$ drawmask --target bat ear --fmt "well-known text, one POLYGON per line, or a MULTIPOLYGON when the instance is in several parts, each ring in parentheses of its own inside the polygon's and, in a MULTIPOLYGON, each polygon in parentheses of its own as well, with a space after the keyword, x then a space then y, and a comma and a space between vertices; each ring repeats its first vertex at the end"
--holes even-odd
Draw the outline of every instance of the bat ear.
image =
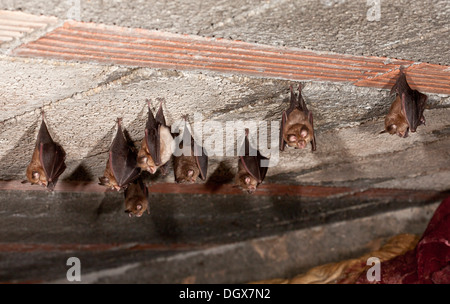
POLYGON ((148 160, 149 159, 145 156, 140 156, 142 157, 139 157, 137 161, 139 165, 140 164, 146 164, 148 160))
POLYGON ((188 170, 187 175, 188 177, 192 177, 194 173, 194 171, 192 170, 188 170))
POLYGON ((386 132, 390 133, 391 134, 396 133, 397 129, 397 125, 393 124, 391 125, 390 125, 386 128, 386 132))
POLYGON ((106 185, 110 183, 108 182, 110 182, 108 178, 103 176, 104 177, 99 177, 100 185, 106 185))
POLYGON ((296 142, 297 140, 297 136, 293 135, 294 134, 290 134, 289 136, 288 134, 288 138, 289 142, 296 142))
POLYGON ((308 130, 306 128, 302 128, 301 132, 300 133, 301 137, 306 137, 308 134, 308 130))
POLYGON ((137 210, 141 210, 142 209, 142 205, 140 204, 139 203, 136 207, 137 210))
POLYGON ((245 180, 245 182, 246 184, 250 184, 251 180, 250 177, 246 177, 245 180))

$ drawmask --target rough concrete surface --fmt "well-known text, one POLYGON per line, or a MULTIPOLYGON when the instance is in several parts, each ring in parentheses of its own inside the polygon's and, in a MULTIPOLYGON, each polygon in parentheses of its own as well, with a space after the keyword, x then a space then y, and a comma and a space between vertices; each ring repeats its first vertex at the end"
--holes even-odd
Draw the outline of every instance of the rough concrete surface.
MULTIPOLYGON (((337 0, 309 0, 305 1, 285 0, 259 1, 255 0, 237 1, 122 1, 82 0, 80 7, 80 19, 84 21, 160 30, 181 33, 217 37, 276 45, 280 45, 349 54, 383 56, 444 64, 450 63, 450 53, 448 45, 450 4, 447 0, 433 0, 415 1, 381 0, 379 21, 369 21, 367 16, 373 6, 364 1, 337 0)), ((3 0, 0 9, 19 9, 29 13, 56 16, 64 20, 71 15, 71 1, 63 0, 39 1, 3 0)))
MULTIPOLYGON (((356 256, 369 250, 373 243, 398 233, 421 233, 441 199, 450 190, 450 95, 430 94, 425 116, 427 122, 406 138, 380 133, 392 100, 387 89, 359 87, 346 83, 303 81, 303 95, 314 116, 318 151, 288 149, 279 155, 279 165, 270 168, 264 183, 337 187, 349 187, 362 195, 303 197, 297 193, 278 195, 174 194, 151 193, 151 215, 130 219, 123 213, 123 193, 22 191, 9 189, 0 192, 0 282, 48 282, 65 283, 66 261, 69 256, 78 256, 83 262, 84 283, 240 283, 280 276, 289 277, 316 265, 356 256), (363 193, 366 188, 383 191, 387 188, 431 191, 439 196, 398 196, 387 191, 385 197, 372 197, 363 193)), ((289 85, 295 83, 287 80, 203 71, 185 71, 34 58, 15 57, 12 51, 21 44, 35 40, 68 20, 71 0, 36 1, 8 0, 0 2, 0 9, 56 17, 47 25, 0 45, 0 180, 23 180, 41 121, 40 111, 44 109, 50 134, 65 148, 67 168, 60 180, 95 183, 105 168, 109 148, 116 131, 115 121, 120 116, 130 138, 138 147, 143 136, 147 113, 146 98, 151 99, 153 108, 157 107, 156 97, 164 97, 164 113, 169 124, 182 123, 181 115, 201 113, 205 122, 250 121, 278 121, 289 100, 289 85)), ((237 40, 276 46, 284 46, 343 54, 390 57, 446 65, 450 64, 449 32, 450 6, 448 1, 403 1, 381 0, 380 21, 369 21, 367 1, 326 0, 290 1, 81 1, 81 21, 237 40)), ((232 183, 237 167, 237 157, 211 156, 207 182, 232 183)), ((167 176, 146 176, 151 184, 174 182, 171 170, 167 176)))

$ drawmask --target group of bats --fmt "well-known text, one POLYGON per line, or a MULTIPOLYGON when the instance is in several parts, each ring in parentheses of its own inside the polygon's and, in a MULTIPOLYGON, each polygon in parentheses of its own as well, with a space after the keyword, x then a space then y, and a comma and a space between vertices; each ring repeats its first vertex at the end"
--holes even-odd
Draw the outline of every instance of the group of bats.
MULTIPOLYGON (((149 212, 148 201, 148 189, 144 184, 141 175, 141 171, 146 171, 153 174, 159 169, 163 175, 168 172, 168 165, 173 156, 173 166, 176 183, 194 183, 199 178, 205 181, 208 167, 208 158, 202 146, 197 143, 189 132, 187 125, 187 116, 184 117, 185 121, 184 132, 188 132, 183 138, 191 138, 190 143, 182 142, 180 148, 185 145, 190 145, 190 155, 172 156, 172 149, 173 135, 166 123, 161 100, 159 109, 154 117, 148 100, 148 117, 145 129, 145 135, 137 152, 128 142, 123 134, 121 118, 117 120, 117 132, 109 150, 109 155, 103 176, 99 178, 100 184, 117 191, 123 190, 125 198, 125 211, 131 216, 140 217, 145 211, 149 212)), ((411 88, 408 84, 404 72, 400 69, 400 74, 390 93, 395 98, 385 119, 385 128, 381 133, 396 134, 401 137, 408 137, 408 131, 415 132, 418 126, 426 123, 423 114, 427 101, 427 96, 411 88)), ((26 174, 29 182, 44 186, 49 190, 53 190, 59 177, 65 170, 65 153, 62 147, 53 141, 49 133, 42 114, 42 120, 31 162, 27 168, 26 174)), ((297 149, 304 149, 310 142, 312 151, 316 151, 316 141, 314 132, 313 115, 308 109, 301 93, 301 84, 296 95, 291 85, 290 107, 282 113, 279 141, 279 148, 282 152, 287 146, 297 149)), ((245 154, 238 159, 238 169, 235 180, 236 185, 246 192, 253 193, 258 185, 262 183, 267 173, 268 167, 261 166, 261 160, 266 159, 257 151, 256 155, 249 154, 250 144, 248 138, 248 129, 245 129, 245 154)))

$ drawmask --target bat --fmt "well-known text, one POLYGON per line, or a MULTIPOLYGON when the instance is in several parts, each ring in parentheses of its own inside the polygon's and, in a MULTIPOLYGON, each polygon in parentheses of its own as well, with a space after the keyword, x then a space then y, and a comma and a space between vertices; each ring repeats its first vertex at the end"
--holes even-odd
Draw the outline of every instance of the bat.
POLYGON ((148 198, 148 188, 144 184, 141 178, 139 178, 134 181, 126 188, 124 192, 125 200, 125 212, 129 214, 129 217, 135 216, 140 218, 146 210, 149 215, 148 203, 149 205, 148 198))
POLYGON ((299 92, 297 98, 296 95, 291 84, 290 89, 291 93, 290 100, 290 106, 287 111, 283 111, 281 122, 279 146, 280 151, 284 151, 286 145, 299 149, 305 148, 309 141, 310 143, 311 141, 312 151, 316 151, 316 142, 313 124, 313 114, 308 109, 301 93, 301 84, 298 88, 299 92))
POLYGON ((166 168, 164 165, 168 163, 172 155, 172 146, 173 138, 169 128, 166 123, 162 107, 163 100, 161 99, 160 106, 155 118, 150 108, 150 101, 147 99, 148 107, 148 118, 145 129, 145 136, 141 143, 141 147, 138 153, 137 160, 137 165, 143 170, 154 174, 160 166, 163 174, 167 173, 166 168))
POLYGON ((266 157, 262 156, 258 150, 256 152, 256 156, 251 156, 249 152, 250 148, 248 137, 248 128, 245 131, 245 138, 244 145, 245 152, 243 156, 239 156, 238 165, 238 171, 236 175, 236 183, 238 187, 245 191, 249 193, 253 193, 256 189, 258 185, 262 183, 265 177, 268 170, 268 167, 261 166, 261 160, 267 159, 266 157))
POLYGON ((44 111, 42 111, 42 120, 35 147, 30 164, 28 166, 26 172, 27 179, 32 184, 36 184, 41 185, 51 191, 53 191, 59 177, 66 169, 65 161, 66 153, 60 145, 54 142, 48 131, 47 126, 44 120, 44 111))
POLYGON ((103 185, 113 190, 121 191, 120 190, 125 188, 140 175, 140 170, 137 166, 137 153, 130 147, 125 138, 121 127, 122 119, 118 117, 117 121, 118 129, 109 151, 109 155, 103 177, 99 177, 100 185, 103 185))
POLYGON ((392 104, 388 113, 385 118, 385 129, 379 133, 397 134, 399 136, 404 138, 408 136, 408 131, 415 132, 418 126, 425 123, 425 118, 423 114, 428 99, 427 95, 423 94, 416 90, 411 89, 411 88, 407 82, 406 76, 402 69, 400 69, 400 73, 396 82, 390 91, 390 95, 396 94, 396 97, 392 104))
MULTIPOLYGON (((207 171, 208 163, 208 158, 203 147, 197 144, 191 134, 186 124, 187 116, 185 116, 185 125, 184 132, 187 132, 187 135, 183 135, 183 138, 190 138, 191 151, 190 155, 186 155, 174 156, 174 167, 175 179, 177 183, 195 183, 199 176, 202 180, 206 180, 207 171)), ((181 146, 185 144, 183 139, 181 146)))

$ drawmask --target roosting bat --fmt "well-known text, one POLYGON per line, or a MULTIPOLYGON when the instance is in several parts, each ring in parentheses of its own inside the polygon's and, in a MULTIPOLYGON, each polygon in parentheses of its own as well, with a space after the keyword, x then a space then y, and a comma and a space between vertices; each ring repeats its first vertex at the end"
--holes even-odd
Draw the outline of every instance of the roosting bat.
POLYGON ((149 215, 148 202, 148 191, 147 187, 143 184, 142 178, 138 178, 133 182, 129 184, 124 193, 125 199, 125 210, 131 218, 133 215, 137 217, 141 217, 146 210, 149 215))
POLYGON ((284 151, 286 144, 291 147, 302 149, 306 147, 307 143, 311 141, 312 151, 316 151, 316 143, 313 124, 313 114, 308 109, 301 93, 301 84, 298 88, 299 92, 297 99, 291 84, 290 89, 291 93, 290 100, 290 106, 288 110, 283 112, 281 123, 280 133, 279 150, 284 151))
POLYGON ((54 142, 48 131, 44 118, 44 111, 42 111, 42 121, 38 135, 35 147, 30 164, 28 165, 26 173, 28 181, 32 184, 38 184, 43 186, 52 191, 54 188, 60 175, 63 173, 66 168, 65 161, 65 152, 61 146, 54 142))
MULTIPOLYGON (((202 147, 196 143, 189 130, 185 122, 184 132, 187 132, 187 135, 183 134, 183 138, 191 138, 190 146, 191 144, 190 155, 186 155, 174 156, 174 167, 175 179, 177 183, 192 183, 196 182, 198 176, 203 180, 206 179, 208 163, 208 157, 202 147)), ((185 144, 183 139, 180 149, 185 144)), ((185 121, 188 119, 185 117, 185 121)))
POLYGON ((243 156, 239 156, 238 165, 238 171, 236 177, 236 183, 243 191, 247 191, 249 193, 253 193, 258 185, 263 182, 264 179, 269 168, 261 165, 261 160, 268 159, 260 154, 259 150, 256 151, 256 156, 250 156, 250 146, 248 138, 248 128, 245 131, 245 139, 244 143, 245 147, 245 153, 243 156))
POLYGON ((137 160, 136 162, 137 155, 135 151, 129 146, 124 136, 121 125, 122 119, 120 118, 117 120, 118 128, 116 135, 110 148, 108 161, 104 172, 104 176, 99 177, 100 185, 103 185, 113 190, 118 190, 124 189, 140 175, 140 169, 136 166, 137 160))
POLYGON ((423 113, 428 99, 427 95, 423 94, 416 90, 411 89, 407 82, 405 73, 400 69, 400 74, 395 84, 392 88, 390 93, 391 95, 396 94, 396 97, 390 108, 389 112, 385 118, 385 130, 379 133, 386 133, 395 134, 403 138, 408 136, 408 130, 415 132, 417 127, 422 124, 425 124, 425 119, 423 113))
POLYGON ((145 136, 141 143, 141 147, 138 153, 137 163, 140 168, 153 174, 161 167, 164 175, 166 173, 165 164, 167 164, 171 157, 172 153, 172 149, 171 147, 173 140, 170 130, 166 123, 162 107, 162 101, 161 99, 160 107, 155 117, 154 117, 150 108, 150 101, 147 100, 148 106, 148 118, 145 130, 145 136))

